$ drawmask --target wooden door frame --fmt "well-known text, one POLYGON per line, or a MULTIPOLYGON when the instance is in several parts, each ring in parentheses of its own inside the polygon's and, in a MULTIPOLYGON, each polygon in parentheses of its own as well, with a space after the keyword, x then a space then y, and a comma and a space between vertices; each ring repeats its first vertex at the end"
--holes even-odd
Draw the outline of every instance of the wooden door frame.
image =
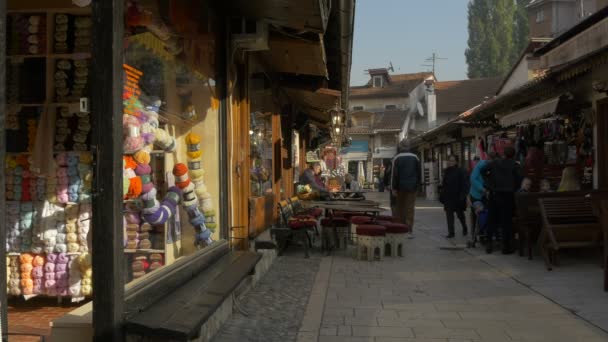
POLYGON ((234 91, 231 110, 229 112, 229 118, 230 126, 228 130, 228 140, 231 152, 229 157, 230 163, 230 172, 229 192, 232 205, 225 210, 230 210, 229 217, 229 225, 232 236, 237 238, 239 247, 244 248, 248 248, 248 241, 250 234, 249 214, 250 176, 249 158, 250 144, 249 136, 250 124, 250 105, 248 87, 248 56, 245 55, 243 63, 237 64, 237 80, 239 80, 234 91))
POLYGON ((122 125, 123 105, 122 101, 123 67, 124 14, 125 0, 93 0, 92 5, 92 16, 94 20, 92 36, 96 43, 92 45, 91 84, 96 84, 96 91, 91 93, 92 122, 94 126, 92 144, 95 161, 92 207, 93 211, 92 220, 92 230, 93 304, 93 341, 124 341, 123 327, 124 314, 123 239, 122 222, 123 218, 122 195, 123 150, 122 141, 123 129, 122 125))
MULTIPOLYGON (((0 1, 0 110, 0 170, 3 170, 0 173, 0 206, 4 211, 6 198, 5 194, 6 189, 5 185, 5 175, 6 137, 5 127, 6 113, 5 109, 6 107, 6 26, 7 12, 7 1, 0 1)), ((0 284, 6 284, 7 270, 6 260, 6 224, 3 216, 0 219, 0 254, 3 256, 0 261, 0 284)), ((4 337, 8 331, 7 302, 7 297, 6 288, 0 292, 0 330, 1 334, 0 339, 4 341, 4 337)))

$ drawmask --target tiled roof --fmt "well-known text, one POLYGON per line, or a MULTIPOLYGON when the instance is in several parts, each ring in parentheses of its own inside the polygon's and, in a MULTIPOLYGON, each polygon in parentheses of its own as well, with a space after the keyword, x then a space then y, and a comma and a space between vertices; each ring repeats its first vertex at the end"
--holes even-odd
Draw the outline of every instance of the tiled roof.
POLYGON ((432 76, 432 73, 424 72, 423 73, 401 74, 389 75, 391 81, 383 87, 371 87, 371 79, 365 86, 356 86, 350 88, 350 98, 389 97, 400 96, 407 97, 412 90, 427 78, 432 76))
POLYGON ((352 127, 348 129, 348 134, 373 134, 378 131, 388 131, 401 130, 405 121, 407 115, 407 111, 386 111, 382 112, 374 113, 373 124, 369 127, 352 127))
POLYGON ((386 111, 377 113, 374 122, 373 128, 376 130, 400 130, 403 126, 407 115, 407 111, 386 111))
POLYGON ((435 83, 437 113, 461 113, 483 102, 487 98, 492 98, 495 94, 501 84, 502 78, 496 78, 477 79, 439 82, 435 83))
POLYGON ((364 127, 352 127, 347 129, 348 134, 359 135, 369 135, 373 134, 373 133, 372 129, 364 127))

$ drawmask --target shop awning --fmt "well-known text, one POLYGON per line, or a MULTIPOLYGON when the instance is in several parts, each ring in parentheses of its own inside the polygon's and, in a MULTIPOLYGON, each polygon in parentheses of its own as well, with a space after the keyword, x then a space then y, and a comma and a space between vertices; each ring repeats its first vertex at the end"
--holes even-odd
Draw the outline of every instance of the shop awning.
POLYGON ((328 24, 331 2, 327 1, 315 0, 258 0, 254 1, 248 0, 232 0, 227 2, 230 9, 233 15, 242 15, 249 18, 254 18, 259 20, 263 20, 272 24, 300 31, 306 31, 320 33, 324 33, 328 24))
POLYGON ((560 100, 561 98, 557 97, 547 101, 534 105, 525 108, 503 117, 499 119, 501 127, 508 127, 548 116, 555 114, 560 100))
POLYGON ((311 75, 315 76, 328 77, 328 73, 326 63, 326 57, 324 48, 322 35, 318 35, 313 40, 296 39, 277 33, 271 32, 269 39, 269 50, 258 52, 261 58, 270 69, 276 72, 300 75, 311 75))
POLYGON ((346 147, 347 148, 342 148, 341 152, 342 154, 349 153, 368 153, 369 151, 369 141, 365 140, 353 140, 350 146, 346 147))
POLYGON ((326 123, 330 121, 330 116, 328 111, 333 108, 338 104, 339 104, 341 92, 325 88, 320 88, 315 91, 295 88, 284 88, 289 98, 295 103, 306 109, 309 115, 314 119, 322 123, 326 123))

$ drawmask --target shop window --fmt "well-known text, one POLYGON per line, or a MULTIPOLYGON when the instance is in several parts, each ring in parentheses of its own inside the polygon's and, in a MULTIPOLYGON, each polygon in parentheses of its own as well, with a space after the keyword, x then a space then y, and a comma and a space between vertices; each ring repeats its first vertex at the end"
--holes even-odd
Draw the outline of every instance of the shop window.
POLYGON ((124 207, 125 263, 127 267, 127 281, 135 280, 181 257, 187 256, 219 239, 219 152, 219 133, 218 104, 215 87, 214 40, 214 18, 205 5, 206 1, 187 1, 188 6, 173 6, 169 14, 160 16, 164 9, 156 2, 130 1, 127 5, 124 63, 123 119, 124 135, 124 170, 125 194, 124 207))
POLYGON ((362 111, 364 110, 364 106, 354 106, 353 109, 353 111, 362 111))
POLYGON ((79 106, 80 99, 90 97, 89 71, 91 52, 91 31, 93 23, 89 7, 76 9, 67 5, 63 8, 28 10, 23 2, 11 2, 8 6, 6 44, 7 61, 6 68, 6 122, 4 127, 6 135, 6 177, 5 205, 2 209, 2 218, 6 223, 6 232, 8 296, 17 299, 35 297, 70 297, 75 302, 92 296, 91 234, 93 167, 91 149, 91 114, 79 106))
POLYGON ((388 110, 396 110, 397 108, 397 106, 395 105, 385 105, 385 109, 388 110))
POLYGON ((250 145, 251 175, 251 195, 257 197, 272 193, 272 159, 273 155, 272 134, 272 114, 256 112, 251 114, 250 145))

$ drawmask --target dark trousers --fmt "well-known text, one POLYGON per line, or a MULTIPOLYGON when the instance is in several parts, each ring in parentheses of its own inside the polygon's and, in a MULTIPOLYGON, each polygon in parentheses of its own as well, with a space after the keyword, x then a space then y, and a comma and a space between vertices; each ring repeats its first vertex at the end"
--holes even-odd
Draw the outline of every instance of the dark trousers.
POLYGON ((380 182, 379 185, 379 192, 384 192, 385 187, 383 182, 380 182))
POLYGON ((488 238, 490 242, 494 236, 498 237, 500 228, 502 233, 501 235, 503 243, 503 247, 507 249, 510 248, 513 237, 514 239, 512 224, 512 220, 514 208, 514 192, 496 192, 491 195, 489 206, 489 211, 488 238))
POLYGON ((448 230, 449 235, 454 235, 454 215, 455 213, 460 222, 463 229, 463 231, 467 231, 467 226, 465 217, 464 212, 464 210, 455 210, 446 208, 445 210, 447 218, 448 230))
POLYGON ((470 210, 470 220, 472 227, 471 226, 472 231, 476 231, 474 230, 477 229, 477 233, 479 233, 478 229, 481 227, 477 227, 478 223, 477 216, 474 206, 472 204, 480 200, 475 198, 471 196, 469 196, 471 205, 470 210))

